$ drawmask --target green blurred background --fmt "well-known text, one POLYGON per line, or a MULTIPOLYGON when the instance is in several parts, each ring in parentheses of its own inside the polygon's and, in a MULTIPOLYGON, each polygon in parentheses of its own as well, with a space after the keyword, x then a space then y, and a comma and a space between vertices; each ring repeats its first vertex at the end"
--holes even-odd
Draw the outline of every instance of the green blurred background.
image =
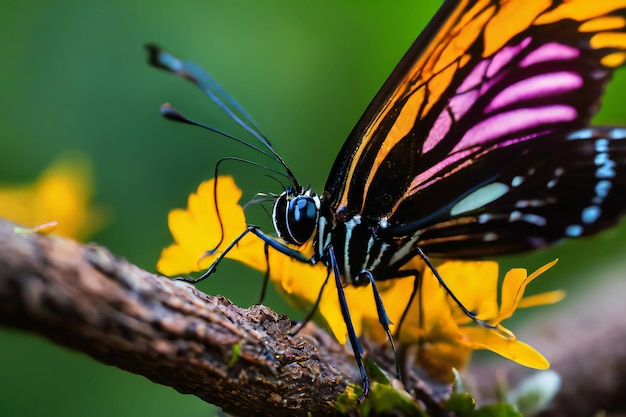
MULTIPOLYGON (((202 180, 212 177, 215 161, 224 156, 256 157, 243 147, 203 131, 162 120, 157 109, 168 100, 188 115, 235 134, 243 135, 212 103, 190 84, 146 65, 143 44, 154 41, 181 57, 194 60, 212 73, 256 120, 301 181, 320 191, 342 142, 390 71, 440 4, 400 0, 392 2, 196 1, 137 1, 73 0, 20 2, 11 0, 0 2, 0 38, 3 52, 0 67, 0 183, 31 181, 64 150, 81 149, 93 162, 96 202, 110 211, 109 225, 92 239, 152 272, 161 249, 172 242, 167 227, 167 211, 186 205, 186 198, 202 180)), ((79 415, 102 416, 209 416, 218 409, 142 378, 98 363, 83 355, 67 351, 37 337, 0 328, 0 416, 79 415)), ((622 227, 587 242, 571 242, 549 251, 505 260, 505 265, 535 267, 559 256, 562 264, 534 289, 575 288, 574 279, 595 279, 601 269, 615 264, 623 252, 626 229, 622 227)), ((226 262, 216 277, 200 285, 207 292, 224 294, 242 306, 253 304, 259 295, 262 274, 226 262), (241 277, 234 283, 219 277, 241 277)), ((608 92, 598 123, 625 124, 624 101, 618 94, 626 88, 626 73, 620 69, 608 92)), ((276 183, 247 166, 229 164, 223 172, 233 172, 244 191, 244 201, 259 191, 277 191, 276 183)), ((280 312, 295 313, 273 292, 265 302, 280 312)))

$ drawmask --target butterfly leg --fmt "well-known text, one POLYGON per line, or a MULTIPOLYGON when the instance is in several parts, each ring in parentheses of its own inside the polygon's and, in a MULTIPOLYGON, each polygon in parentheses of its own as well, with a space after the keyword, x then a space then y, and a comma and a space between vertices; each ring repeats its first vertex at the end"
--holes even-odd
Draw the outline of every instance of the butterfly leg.
POLYGON ((382 299, 379 292, 377 287, 373 276, 371 272, 367 270, 364 270, 360 273, 367 276, 370 282, 373 292, 374 299, 376 305, 379 322, 385 331, 387 335, 394 354, 395 361, 396 367, 396 375, 398 379, 401 379, 399 359, 397 353, 392 335, 389 328, 389 324, 393 324, 388 317, 383 304, 382 299))
POLYGON ((478 324, 486 328, 498 330, 498 326, 494 326, 483 320, 477 318, 477 313, 469 310, 463 304, 456 296, 452 290, 448 286, 445 281, 441 276, 435 266, 431 263, 429 259, 419 246, 414 248, 414 249, 418 256, 423 260, 426 265, 432 272, 435 277, 436 277, 440 284, 452 299, 463 312, 466 315, 478 324))
POLYGON ((353 349, 355 359, 362 378, 362 387, 363 391, 357 400, 357 404, 363 401, 368 394, 370 386, 368 377, 362 360, 363 351, 353 326, 342 283, 338 265, 332 245, 327 248, 327 255, 329 258, 329 262, 332 267, 337 289, 340 306, 343 318, 346 325, 349 340, 353 349))
POLYGON ((319 291, 315 302, 313 307, 304 319, 292 330, 291 335, 294 336, 309 322, 310 322, 313 316, 318 309, 326 285, 327 285, 330 275, 330 268, 328 268, 327 275, 319 291))
MULTIPOLYGON (((255 226, 250 226, 230 243, 227 247, 207 269, 202 275, 196 278, 188 278, 180 277, 175 280, 183 281, 191 283, 196 283, 201 281, 207 278, 211 275, 216 271, 218 265, 232 248, 236 246, 238 242, 255 228, 255 226)), ((216 250, 212 250, 205 252, 209 255, 213 254, 216 250)))
POLYGON ((269 245, 266 241, 264 244, 264 254, 266 262, 266 271, 265 271, 263 283, 261 293, 259 299, 258 304, 262 304, 264 300, 266 293, 267 288, 269 281, 270 274, 269 251, 269 245))
MULTIPOLYGON (((308 258, 299 252, 276 240, 272 237, 259 230, 258 226, 253 226, 251 225, 229 244, 209 267, 200 277, 194 278, 188 278, 180 277, 176 280, 192 283, 197 283, 207 278, 215 272, 219 263, 222 261, 229 251, 233 249, 238 243, 244 237, 249 233, 256 235, 268 245, 288 256, 304 263, 312 263, 312 260, 308 258)), ((207 252, 211 254, 216 251, 214 250, 207 252)))
POLYGON ((405 308, 400 318, 396 327, 394 337, 397 338, 399 337, 402 326, 415 299, 416 298, 422 283, 422 272, 416 269, 412 270, 400 271, 403 273, 393 278, 406 277, 410 276, 414 277, 414 283, 411 295, 405 308))

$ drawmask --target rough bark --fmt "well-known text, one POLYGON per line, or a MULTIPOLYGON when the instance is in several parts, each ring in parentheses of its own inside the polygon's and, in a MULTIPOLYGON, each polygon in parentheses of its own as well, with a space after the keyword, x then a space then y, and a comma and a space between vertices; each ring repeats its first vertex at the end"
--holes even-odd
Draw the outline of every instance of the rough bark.
POLYGON ((170 386, 183 393, 193 394, 238 416, 263 414, 281 416, 307 415, 309 411, 317 415, 334 415, 332 403, 351 380, 351 371, 339 367, 348 362, 344 349, 325 340, 322 350, 314 347, 315 338, 289 337, 290 320, 261 305, 242 309, 224 298, 206 295, 191 285, 151 274, 113 255, 103 247, 92 244, 84 246, 62 237, 15 233, 13 224, 0 220, 0 324, 40 334, 59 344, 88 354, 99 361, 145 376, 155 382, 170 386))
MULTIPOLYGON (((31 233, 16 233, 14 224, 0 220, 0 324, 40 334, 62 345, 88 354, 97 360, 146 377, 157 383, 168 385, 183 393, 193 394, 237 416, 256 415, 292 416, 305 415, 337 415, 332 403, 350 382, 360 383, 350 352, 313 325, 297 336, 289 336, 291 321, 262 305, 242 309, 224 298, 206 295, 191 285, 148 273, 94 244, 82 245, 68 239, 31 233)), ((563 387, 548 416, 576 416, 591 415, 601 410, 624 412, 626 385, 626 321, 621 301, 610 311, 603 309, 583 310, 541 320, 551 326, 531 324, 532 332, 522 337, 551 357, 555 369, 563 375, 563 387)), ((471 370, 484 399, 488 398, 499 372, 518 378, 522 368, 512 364, 496 370, 486 367, 471 370)), ((436 401, 443 395, 440 386, 434 389, 420 381, 416 370, 406 369, 405 386, 436 412, 436 401)), ((392 357, 386 346, 367 345, 366 352, 378 363, 393 369, 392 357)), ((612 305, 603 293, 595 295, 595 304, 612 305)), ((622 286, 607 291, 619 299, 626 291, 622 286)))

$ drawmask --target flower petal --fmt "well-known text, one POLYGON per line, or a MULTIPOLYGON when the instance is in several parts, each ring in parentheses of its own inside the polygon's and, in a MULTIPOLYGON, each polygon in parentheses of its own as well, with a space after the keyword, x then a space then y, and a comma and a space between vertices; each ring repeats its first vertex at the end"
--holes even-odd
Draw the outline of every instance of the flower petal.
POLYGON ((92 187, 90 162, 86 156, 78 152, 70 152, 60 156, 56 161, 41 174, 37 181, 31 184, 4 186, 0 187, 0 216, 25 226, 30 227, 54 221, 59 223, 54 232, 64 236, 76 239, 83 239, 101 228, 106 221, 106 214, 104 210, 91 204, 91 191, 92 187))
POLYGON ((502 285, 500 311, 496 324, 510 317, 517 307, 522 298, 527 285, 533 280, 556 264, 558 259, 555 260, 541 267, 530 275, 526 277, 526 270, 520 268, 512 269, 506 274, 502 285))
POLYGON ((543 355, 527 344, 516 339, 512 339, 504 337, 496 331, 486 328, 477 326, 473 327, 464 328, 464 333, 468 339, 468 343, 475 349, 486 349, 496 353, 506 358, 528 367, 538 369, 545 369, 549 368, 549 363, 543 355))
POLYGON ((526 308, 545 305, 552 304, 556 303, 562 300, 566 295, 566 291, 562 290, 553 290, 555 291, 546 292, 522 298, 518 304, 518 308, 526 308))
MULTIPOLYGON (((490 320, 497 316, 498 308, 497 299, 498 275, 499 265, 493 261, 448 261, 441 265, 438 269, 442 277, 452 291, 466 308, 471 311, 476 312, 478 317, 484 320, 490 320)), ((454 305, 453 312, 453 316, 458 323, 469 322, 472 320, 451 300, 451 305, 454 305)))
MULTIPOLYGON (((163 273, 169 275, 193 272, 207 268, 247 227, 243 209, 238 203, 242 194, 231 176, 222 176, 215 179, 203 182, 194 193, 189 196, 187 209, 175 209, 168 215, 168 224, 175 241, 171 246, 163 250, 156 268, 163 273), (217 196, 219 215, 215 209, 217 196)), ((248 235, 229 251, 225 257, 241 261, 258 269, 266 268, 262 241, 254 236, 248 235)))

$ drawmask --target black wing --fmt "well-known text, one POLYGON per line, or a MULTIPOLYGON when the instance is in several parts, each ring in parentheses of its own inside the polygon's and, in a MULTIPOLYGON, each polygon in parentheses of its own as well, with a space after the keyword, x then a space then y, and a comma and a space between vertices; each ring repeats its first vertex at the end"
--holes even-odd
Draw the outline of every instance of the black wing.
MULTIPOLYGON (((415 42, 372 103, 345 143, 327 181, 325 198, 332 209, 342 217, 387 218, 390 232, 396 237, 419 236, 418 243, 431 253, 447 256, 473 256, 514 251, 539 246, 564 236, 576 236, 573 228, 594 194, 597 181, 593 169, 586 168, 575 174, 569 172, 590 164, 586 158, 598 157, 594 147, 597 134, 620 136, 620 130, 601 129, 578 143, 567 138, 586 127, 599 106, 600 97, 615 68, 623 64, 626 54, 626 0, 606 2, 594 0, 565 3, 555 1, 548 5, 522 0, 505 1, 447 2, 421 37, 415 42), (556 203, 535 214, 544 218, 546 226, 532 230, 527 226, 516 227, 508 220, 525 213, 516 207, 524 201, 547 201, 547 192, 556 203), (557 166, 579 179, 577 192, 590 198, 566 196, 565 188, 547 189, 557 166), (534 166, 538 171, 531 179, 544 187, 517 186, 505 181, 520 177, 531 178, 527 171, 534 166), (560 157, 545 159, 546 152, 560 157), (579 163, 568 159, 581 158, 579 163), (461 221, 474 226, 462 226, 461 221)), ((600 219, 584 226, 581 234, 591 233, 615 221, 625 204, 618 198, 606 198, 600 204, 600 219)), ((618 176, 612 180, 612 193, 626 192, 619 176, 623 165, 621 140, 608 138, 618 176)), ((524 224, 534 212, 528 211, 524 224)))
MULTIPOLYGON (((551 136, 536 146, 516 145, 487 152, 466 170, 456 171, 449 180, 439 182, 425 189, 422 198, 428 201, 436 201, 440 208, 428 218, 407 226, 410 230, 419 229, 418 245, 430 255, 460 258, 497 255, 542 247, 566 237, 579 237, 595 233, 616 223, 626 209, 626 128, 588 128, 573 133, 566 137, 551 136), (502 158, 508 161, 508 165, 492 178, 468 190, 455 190, 461 198, 449 199, 451 193, 445 188, 456 183, 456 176, 484 178, 482 171, 491 171, 493 166, 499 166, 502 158)), ((403 234, 403 226, 391 231, 398 236, 403 234)))

